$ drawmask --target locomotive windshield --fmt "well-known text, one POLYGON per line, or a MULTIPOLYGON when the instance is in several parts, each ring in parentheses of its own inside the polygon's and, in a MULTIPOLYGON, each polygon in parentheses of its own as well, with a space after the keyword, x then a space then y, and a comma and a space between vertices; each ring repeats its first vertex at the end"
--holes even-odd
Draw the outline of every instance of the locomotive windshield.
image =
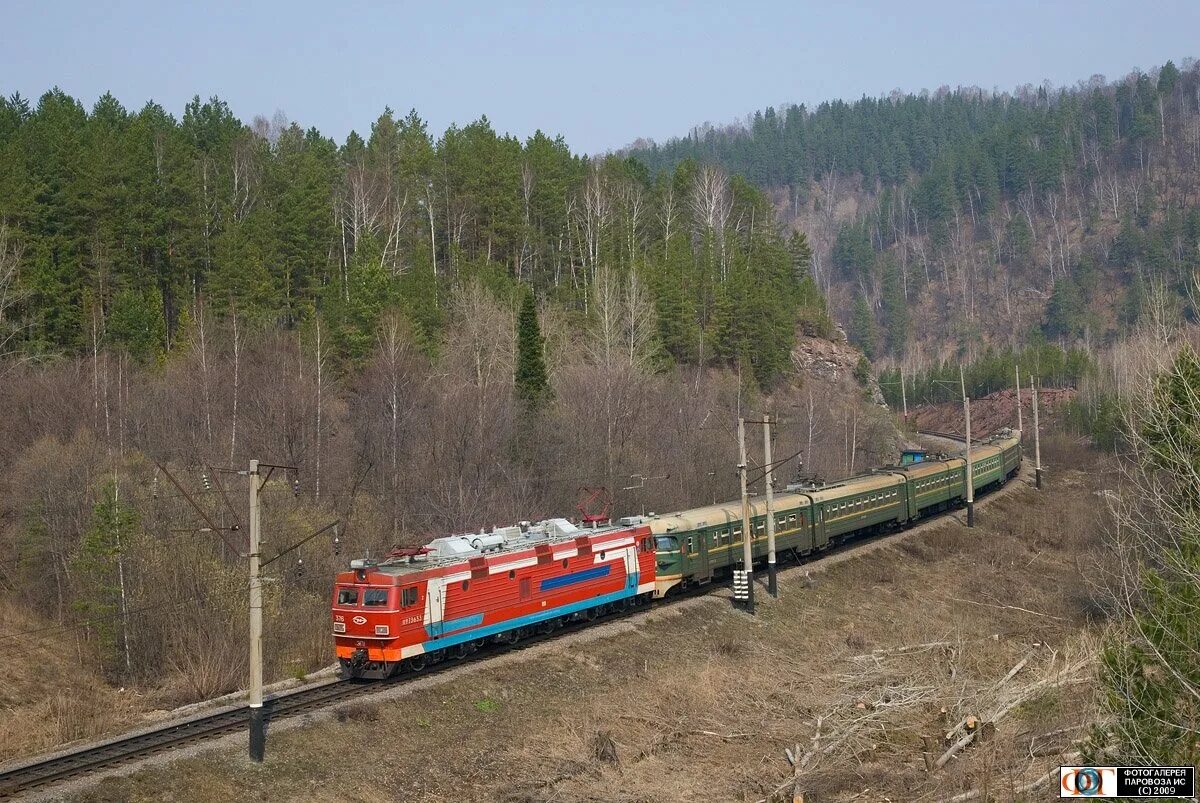
POLYGON ((353 606, 357 605, 358 599, 358 590, 353 588, 343 588, 338 590, 337 604, 340 606, 353 606))
POLYGON ((661 535, 656 537, 656 549, 660 551, 666 551, 677 550, 679 547, 679 543, 677 538, 673 536, 665 536, 661 535))
POLYGON ((388 592, 386 589, 377 589, 374 588, 365 590, 363 605, 373 607, 383 606, 387 604, 388 592))

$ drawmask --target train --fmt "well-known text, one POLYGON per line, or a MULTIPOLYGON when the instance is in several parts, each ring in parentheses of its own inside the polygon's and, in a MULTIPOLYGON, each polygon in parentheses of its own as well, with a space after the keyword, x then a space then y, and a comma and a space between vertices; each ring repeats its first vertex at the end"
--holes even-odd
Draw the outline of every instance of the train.
MULTIPOLYGON (((343 677, 382 679, 404 670, 418 672, 441 660, 464 657, 491 643, 511 644, 532 633, 548 633, 568 623, 584 621, 682 593, 685 589, 725 580, 744 560, 742 507, 739 501, 665 514, 627 517, 611 523, 584 526, 559 518, 436 538, 423 547, 395 549, 383 560, 357 559, 334 579, 332 621, 335 652, 343 677)), ((836 482, 792 485, 772 500, 777 554, 799 560, 857 537, 907 527, 966 502, 967 462, 965 455, 918 455, 918 459, 836 482)), ((1004 430, 971 449, 972 487, 979 494, 1004 484, 1019 472, 1023 456, 1019 434, 1004 430)), ((767 510, 762 500, 750 503, 751 548, 755 563, 768 557, 767 510)))

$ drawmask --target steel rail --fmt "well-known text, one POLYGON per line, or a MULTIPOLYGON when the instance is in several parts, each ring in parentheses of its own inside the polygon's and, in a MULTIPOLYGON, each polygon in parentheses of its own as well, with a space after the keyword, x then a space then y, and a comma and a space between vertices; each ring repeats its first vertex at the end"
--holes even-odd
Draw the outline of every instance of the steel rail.
MULTIPOLYGON (((117 738, 94 746, 31 762, 0 772, 0 800, 60 782, 148 757, 175 748, 213 738, 246 728, 249 720, 249 708, 243 706, 171 724, 160 728, 117 738)), ((519 651, 579 631, 599 622, 620 619, 643 611, 646 606, 635 604, 594 618, 558 625, 552 632, 532 633, 513 644, 489 644, 463 659, 447 658, 419 672, 408 671, 383 680, 340 679, 319 685, 279 694, 264 701, 263 707, 268 723, 371 694, 387 687, 420 679, 470 662, 481 661, 502 653, 519 651)), ((910 528, 845 539, 827 551, 789 562, 798 564, 817 563, 863 543, 898 536, 910 528)), ((661 601, 667 604, 711 593, 725 584, 696 585, 661 601)))

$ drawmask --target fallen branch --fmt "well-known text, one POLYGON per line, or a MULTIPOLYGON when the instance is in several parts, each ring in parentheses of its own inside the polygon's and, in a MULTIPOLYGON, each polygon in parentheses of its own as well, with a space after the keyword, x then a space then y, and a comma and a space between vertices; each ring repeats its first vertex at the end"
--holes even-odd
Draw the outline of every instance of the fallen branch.
MULTIPOLYGON (((1017 787, 1012 790, 1014 796, 1023 794, 1048 781, 1057 785, 1059 773, 1059 767, 1055 766, 1048 771, 1017 787)), ((984 794, 984 790, 977 788, 959 794, 938 802, 941 803, 964 803, 979 798, 984 794)), ((1072 764, 1081 757, 1080 752, 1076 751, 1062 756, 1061 760, 1064 766, 1072 764)))
POLYGON ((989 726, 993 731, 996 724, 1015 708, 1032 698, 1035 694, 1044 688, 1063 685, 1074 680, 1072 673, 1090 662, 1086 659, 1069 667, 1055 677, 1048 678, 1033 684, 1026 688, 1022 694, 998 710, 980 727, 965 736, 953 745, 935 761, 935 767, 942 768, 953 757, 972 742, 989 726))
POLYGON ((1003 610, 1013 610, 1041 617, 1053 619, 1059 621, 1069 621, 1064 618, 1041 612, 1035 611, 1017 606, 992 604, 952 597, 948 597, 949 600, 969 604, 1003 610))
POLYGON ((812 747, 810 749, 799 762, 795 765, 797 772, 808 764, 811 759, 816 755, 819 748, 823 718, 819 716, 816 721, 816 728, 813 736, 811 740, 812 747))
POLYGON ((751 738, 755 734, 747 733, 736 733, 722 734, 717 732, 706 730, 692 730, 691 734, 704 735, 719 738, 726 741, 737 739, 751 738))
POLYGON ((1033 657, 1036 653, 1038 648, 1034 647, 993 687, 993 691, 1001 688, 1019 672, 1033 657))

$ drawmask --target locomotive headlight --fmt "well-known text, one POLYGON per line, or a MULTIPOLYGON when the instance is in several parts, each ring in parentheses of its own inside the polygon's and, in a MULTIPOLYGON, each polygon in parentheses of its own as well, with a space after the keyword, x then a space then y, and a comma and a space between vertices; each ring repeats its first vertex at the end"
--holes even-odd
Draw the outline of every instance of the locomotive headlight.
POLYGON ((383 636, 389 635, 389 625, 375 625, 375 634, 383 636))
POLYGON ((346 633, 346 626, 344 621, 333 622, 333 631, 336 633, 346 633))

